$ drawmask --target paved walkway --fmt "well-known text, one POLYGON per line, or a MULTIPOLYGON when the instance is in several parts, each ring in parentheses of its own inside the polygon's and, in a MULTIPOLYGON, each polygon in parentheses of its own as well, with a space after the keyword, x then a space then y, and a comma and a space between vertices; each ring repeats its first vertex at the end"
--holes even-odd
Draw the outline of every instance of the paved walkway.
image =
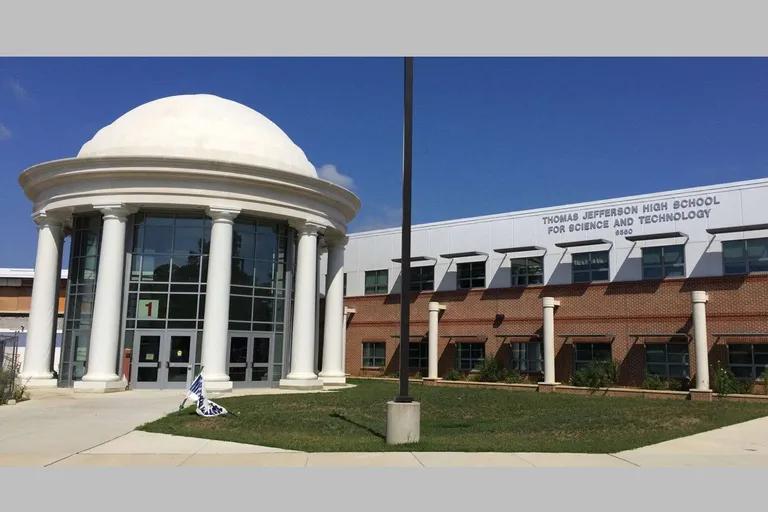
MULTIPOLYGON (((323 467, 536 467, 768 467, 768 417, 616 454, 412 452, 330 453, 308 453, 244 444, 134 431, 135 427, 176 410, 181 396, 180 391, 135 391, 105 395, 86 395, 60 391, 41 395, 35 399, 12 406, 0 406, 0 466, 28 466, 58 468, 81 466, 216 466, 323 467)), ((239 394, 266 393, 286 393, 278 389, 243 391, 239 394)))

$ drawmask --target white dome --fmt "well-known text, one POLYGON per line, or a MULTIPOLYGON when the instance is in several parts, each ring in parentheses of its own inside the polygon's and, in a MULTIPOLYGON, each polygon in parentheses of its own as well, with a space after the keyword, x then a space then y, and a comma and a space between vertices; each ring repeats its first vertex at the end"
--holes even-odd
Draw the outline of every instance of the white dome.
POLYGON ((276 124, 255 110, 236 102, 207 94, 197 94, 166 97, 146 103, 129 111, 101 130, 79 150, 78 157, 135 156, 175 157, 223 161, 283 170, 317 178, 315 169, 303 152, 276 124))

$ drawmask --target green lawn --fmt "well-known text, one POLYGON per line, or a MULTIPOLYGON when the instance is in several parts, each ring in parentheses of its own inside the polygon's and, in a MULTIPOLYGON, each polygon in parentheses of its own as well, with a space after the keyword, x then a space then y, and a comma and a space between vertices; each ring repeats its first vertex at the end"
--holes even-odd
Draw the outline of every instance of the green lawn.
POLYGON ((608 453, 642 446, 768 415, 768 404, 720 402, 707 403, 686 401, 536 393, 516 390, 431 387, 412 382, 412 393, 422 404, 421 442, 414 445, 389 446, 384 443, 386 411, 386 402, 396 395, 397 384, 393 382, 353 380, 357 387, 332 393, 255 396, 224 398, 216 401, 236 415, 210 419, 200 418, 189 408, 143 426, 139 430, 271 446, 306 451, 374 451, 397 450, 440 451, 516 451, 608 453))

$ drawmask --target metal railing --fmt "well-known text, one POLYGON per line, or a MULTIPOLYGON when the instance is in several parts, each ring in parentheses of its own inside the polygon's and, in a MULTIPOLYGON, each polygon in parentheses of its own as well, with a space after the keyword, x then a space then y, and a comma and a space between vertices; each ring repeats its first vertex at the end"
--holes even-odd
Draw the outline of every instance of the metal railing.
POLYGON ((2 356, 0 360, 0 404, 4 404, 11 399, 15 399, 18 389, 17 377, 20 371, 20 360, 18 348, 20 331, 9 333, 0 333, 0 355, 2 356))

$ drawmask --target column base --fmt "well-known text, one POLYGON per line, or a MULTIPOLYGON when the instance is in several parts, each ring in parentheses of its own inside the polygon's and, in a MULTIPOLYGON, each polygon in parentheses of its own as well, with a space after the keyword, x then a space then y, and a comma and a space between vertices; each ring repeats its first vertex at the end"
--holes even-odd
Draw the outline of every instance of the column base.
POLYGON ((127 387, 127 381, 120 379, 122 380, 106 381, 87 381, 83 380, 74 382, 74 392, 79 393, 79 392, 86 393, 104 393, 125 391, 127 387))
POLYGON ((279 388, 282 389, 307 390, 323 390, 323 381, 316 378, 314 379, 290 379, 286 378, 279 381, 279 388))
POLYGON ((203 387, 205 393, 227 393, 232 392, 233 388, 233 382, 229 380, 225 381, 209 381, 204 379, 203 387))
POLYGON ((25 378, 20 375, 17 379, 20 385, 28 389, 45 389, 56 388, 58 384, 57 379, 51 377, 49 378, 25 378))
POLYGON ((707 390, 689 389, 690 397, 691 401, 706 401, 711 402, 713 399, 713 394, 712 390, 707 390))
POLYGON ((423 378, 422 379, 422 383, 429 386, 434 385, 438 382, 443 380, 442 378, 436 377, 425 377, 423 378))
POLYGON ((320 374, 319 378, 324 386, 340 386, 346 384, 346 376, 344 375, 328 376, 320 374))
POLYGON ((551 393, 555 392, 556 388, 556 387, 561 384, 559 382, 549 383, 543 382, 539 382, 538 385, 537 391, 541 393, 551 393))
POLYGON ((391 445, 398 444, 415 443, 420 441, 420 402, 403 402, 388 401, 387 406, 386 443, 391 445))

